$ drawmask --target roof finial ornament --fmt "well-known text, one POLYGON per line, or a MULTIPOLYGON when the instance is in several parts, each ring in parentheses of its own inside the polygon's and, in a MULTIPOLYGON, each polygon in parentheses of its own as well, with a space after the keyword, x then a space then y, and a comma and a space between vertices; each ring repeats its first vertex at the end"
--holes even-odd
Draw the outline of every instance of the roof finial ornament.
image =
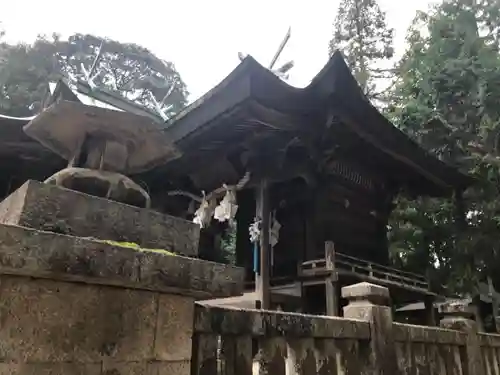
POLYGON ((104 40, 101 40, 100 46, 99 46, 97 54, 88 72, 83 63, 81 63, 81 68, 86 81, 91 89, 94 89, 98 86, 94 83, 94 79, 99 75, 100 71, 96 71, 102 55, 104 44, 104 40))
MULTIPOLYGON (((172 109, 173 104, 167 104, 167 100, 171 97, 177 87, 178 82, 176 78, 172 80, 165 78, 161 79, 153 72, 149 71, 136 79, 130 81, 123 87, 130 90, 135 87, 133 96, 130 96, 130 99, 135 100, 145 94, 149 97, 154 109, 163 120, 167 121, 170 117, 167 112, 172 109), (159 102, 158 100, 150 87, 160 90, 168 89, 163 97, 159 102)), ((158 63, 163 65, 167 70, 171 68, 162 60, 158 60, 158 63)))
POLYGON ((168 114, 167 116, 167 111, 172 108, 173 104, 166 105, 166 101, 170 96, 175 88, 175 83, 171 84, 167 92, 164 96, 160 102, 157 101, 154 95, 151 91, 148 91, 150 98, 154 105, 154 107, 157 112, 162 118, 166 122, 169 118, 168 114))
MULTIPOLYGON (((274 66, 281 54, 289 40, 291 36, 291 28, 290 26, 284 38, 279 46, 268 67, 268 69, 280 78, 284 80, 287 80, 289 76, 287 73, 294 67, 294 61, 292 60, 288 61, 279 68, 274 69, 274 66)), ((238 56, 241 61, 247 56, 241 52, 238 52, 238 56)))

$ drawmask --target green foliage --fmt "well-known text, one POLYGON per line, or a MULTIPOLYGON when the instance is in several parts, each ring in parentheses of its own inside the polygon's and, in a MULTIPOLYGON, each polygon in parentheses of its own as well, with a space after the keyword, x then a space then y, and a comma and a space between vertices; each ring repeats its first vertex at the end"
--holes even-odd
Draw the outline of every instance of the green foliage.
MULTIPOLYGON (((76 77, 83 78, 85 69, 89 71, 100 47, 102 39, 92 35, 75 34, 63 41, 57 34, 50 37, 40 37, 32 44, 5 45, 0 60, 0 112, 17 116, 28 116, 36 111, 45 92, 49 81, 62 77, 76 77)), ((136 44, 122 43, 104 38, 104 49, 96 69, 97 75, 94 81, 97 86, 117 93, 149 108, 155 107, 150 94, 159 102, 169 90, 170 84, 175 87, 165 104, 172 106, 167 114, 172 115, 184 107, 187 101, 187 93, 185 85, 172 63, 160 60, 149 50, 136 44)))
POLYGON ((66 41, 60 43, 57 54, 57 59, 65 75, 82 76, 82 65, 89 71, 97 54, 102 41, 104 41, 102 53, 96 71, 100 72, 94 81, 98 87, 103 87, 119 93, 128 98, 133 98, 138 103, 152 109, 154 106, 148 94, 153 94, 157 101, 161 101, 172 85, 174 89, 166 104, 172 104, 173 106, 170 114, 176 113, 185 106, 187 93, 186 88, 172 62, 163 61, 157 57, 149 50, 136 44, 122 43, 113 40, 99 38, 92 35, 74 34, 66 41))
POLYGON ((53 54, 57 51, 56 42, 52 43, 43 38, 39 38, 33 45, 21 44, 10 46, 6 45, 4 49, 3 58, 0 64, 0 112, 15 116, 30 116, 34 111, 33 105, 40 102, 47 89, 48 82, 58 77, 59 68, 53 54))
POLYGON ((499 19, 500 5, 497 1, 487 0, 475 3, 455 0, 447 0, 428 13, 419 13, 409 31, 407 51, 400 63, 400 80, 393 94, 396 99, 390 109, 391 115, 401 128, 428 150, 446 162, 472 174, 479 182, 465 193, 468 212, 466 226, 460 226, 449 200, 439 199, 424 199, 414 202, 404 199, 400 201, 391 223, 391 236, 393 256, 407 267, 415 269, 425 267, 431 272, 436 283, 443 283, 458 291, 470 289, 471 285, 486 275, 496 276, 495 284, 500 285, 499 231, 500 205, 497 198, 500 193, 498 151, 500 108, 498 104, 500 97, 499 19))
POLYGON ((230 221, 228 226, 224 233, 224 234, 221 240, 221 246, 222 256, 224 263, 235 265, 236 263, 236 243, 237 229, 237 225, 236 221, 230 221))
POLYGON ((385 16, 375 0, 342 0, 339 6, 337 15, 334 25, 334 34, 329 46, 329 51, 332 55, 337 49, 343 53, 347 63, 364 92, 370 97, 377 96, 376 89, 376 80, 386 77, 387 71, 382 68, 381 63, 392 58, 394 53, 393 44, 393 30, 387 26, 385 16))

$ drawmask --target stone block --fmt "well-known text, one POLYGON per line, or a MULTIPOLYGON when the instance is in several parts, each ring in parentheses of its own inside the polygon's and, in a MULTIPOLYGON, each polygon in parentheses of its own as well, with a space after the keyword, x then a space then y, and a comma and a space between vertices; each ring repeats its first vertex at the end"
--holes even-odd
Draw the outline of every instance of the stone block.
POLYGON ((191 375, 191 361, 177 361, 175 362, 160 362, 156 365, 158 369, 157 375, 191 375))
POLYGON ((158 369, 157 362, 151 362, 143 361, 137 362, 125 361, 121 362, 111 361, 104 361, 102 365, 102 375, 158 375, 158 369))
POLYGON ((92 364, 74 363, 0 363, 0 374, 3 375, 101 375, 101 364, 99 363, 92 364))
POLYGON ((185 361, 191 359, 192 347, 192 340, 194 320, 194 299, 189 297, 170 295, 162 295, 159 297, 158 320, 155 347, 155 358, 162 361, 185 361))
POLYGON ((474 318, 475 312, 475 308, 472 304, 472 301, 468 299, 458 300, 449 300, 439 305, 438 310, 442 315, 457 317, 474 318))
POLYGON ((342 298, 348 299, 352 304, 352 302, 361 301, 373 303, 379 305, 387 305, 390 299, 389 289, 385 287, 370 283, 366 282, 363 282, 341 288, 341 292, 342 298))
POLYGON ((71 362, 94 363, 106 358, 110 358, 117 361, 131 361, 152 360, 157 317, 158 294, 153 292, 37 279, 1 275, 0 280, 0 294, 2 302, 0 309, 0 357, 7 362, 71 362))
POLYGON ((236 267, 209 262, 198 259, 166 254, 161 252, 141 251, 131 248, 112 245, 94 240, 38 231, 27 228, 0 224, 0 274, 18 275, 39 278, 83 282, 90 284, 110 285, 135 289, 141 289, 188 296, 201 299, 239 295, 243 293, 243 269, 236 267))
POLYGON ((144 248, 163 249, 188 256, 194 256, 198 255, 199 229, 198 225, 188 221, 151 210, 131 206, 52 185, 30 180, 0 203, 0 223, 23 226, 41 230, 81 237, 90 237, 108 240, 136 243, 144 248))

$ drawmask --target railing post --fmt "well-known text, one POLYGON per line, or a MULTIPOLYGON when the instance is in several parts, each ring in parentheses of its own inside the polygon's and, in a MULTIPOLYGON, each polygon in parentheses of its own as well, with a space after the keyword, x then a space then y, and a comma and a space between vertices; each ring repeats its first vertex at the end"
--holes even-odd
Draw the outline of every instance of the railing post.
POLYGON ((393 336, 393 324, 391 308, 388 306, 390 298, 388 289, 384 287, 365 282, 342 288, 342 297, 348 299, 349 303, 344 309, 344 318, 363 320, 370 322, 371 337, 370 346, 371 346, 370 369, 368 373, 382 375, 397 374, 398 370, 397 361, 393 336))
POLYGON ((455 302, 441 306, 441 311, 444 317, 440 322, 440 326, 443 328, 461 331, 467 334, 466 339, 466 366, 464 375, 486 375, 478 334, 478 325, 474 318, 474 311, 464 303, 455 302))
POLYGON ((426 324, 430 326, 434 326, 434 328, 437 324, 435 311, 434 304, 435 299, 434 296, 428 295, 424 297, 424 301, 426 320, 426 324))
POLYGON ((326 312, 328 316, 338 316, 340 311, 339 307, 338 294, 338 278, 337 273, 335 267, 335 246, 333 242, 327 241, 325 244, 325 258, 326 268, 330 275, 325 279, 326 307, 326 312))

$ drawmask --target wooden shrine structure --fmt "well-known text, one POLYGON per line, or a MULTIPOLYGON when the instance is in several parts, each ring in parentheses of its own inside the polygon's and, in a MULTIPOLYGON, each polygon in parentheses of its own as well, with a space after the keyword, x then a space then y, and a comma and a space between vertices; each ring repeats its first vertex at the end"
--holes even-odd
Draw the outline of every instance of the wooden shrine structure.
MULTIPOLYGON (((237 194, 236 264, 247 270, 247 293, 243 296, 213 303, 241 305, 335 315, 340 314, 340 287, 366 280, 389 287, 393 299, 401 304, 422 301, 431 307, 434 296, 425 277, 391 268, 389 264, 387 225, 396 195, 403 192, 413 196, 459 196, 471 182, 470 178, 428 154, 393 125, 366 99, 339 52, 335 54, 306 88, 296 88, 285 83, 251 57, 247 57, 217 86, 165 124, 159 116, 126 100, 101 90, 93 90, 83 84, 75 90, 62 82, 52 87, 43 105, 48 109, 68 100, 86 108, 97 105, 106 111, 121 111, 146 118, 161 127, 180 153, 178 158, 132 178, 147 187, 153 209, 192 220, 192 200, 183 196, 168 195, 170 191, 181 190, 199 196, 201 191, 210 192, 226 184, 235 184, 245 176, 250 176, 249 181, 237 194), (249 227, 257 216, 262 221, 258 244, 250 243, 249 227), (270 218, 276 219, 281 226, 277 243, 270 246, 270 218)), ((0 183, 4 196, 19 186, 28 178, 45 179, 65 165, 64 161, 22 133, 22 126, 29 121, 0 118, 0 155, 10 163, 2 163, 3 179, 0 183), (16 161, 20 154, 26 167, 21 171, 16 161)), ((200 255, 211 260, 220 249, 222 236, 228 225, 212 220, 211 226, 203 229, 200 244, 200 255)))
MULTIPOLYGON (((428 154, 387 120, 364 96, 340 53, 336 53, 306 88, 300 89, 289 86, 249 56, 217 86, 169 122, 165 130, 184 155, 163 168, 164 174, 171 176, 187 176, 196 191, 210 191, 224 184, 235 183, 248 171, 252 179, 238 195, 236 256, 237 264, 247 269, 248 289, 256 291, 241 299, 223 303, 255 303, 268 309, 279 304, 281 308, 336 315, 340 312, 339 291, 342 286, 361 280, 367 280, 390 287, 393 298, 402 303, 417 300, 425 300, 430 307, 434 296, 424 276, 407 273, 389 267, 389 260, 386 228, 395 196, 403 191, 413 196, 458 196, 471 183, 471 179, 428 154), (256 216, 262 219, 262 230, 259 246, 259 265, 254 279, 255 261, 253 247, 249 239, 248 228, 256 216), (269 215, 276 217, 281 226, 278 243, 271 249, 269 242, 269 215)), ((210 230, 213 242, 204 242, 204 254, 215 250, 220 226, 214 225, 210 230)))

